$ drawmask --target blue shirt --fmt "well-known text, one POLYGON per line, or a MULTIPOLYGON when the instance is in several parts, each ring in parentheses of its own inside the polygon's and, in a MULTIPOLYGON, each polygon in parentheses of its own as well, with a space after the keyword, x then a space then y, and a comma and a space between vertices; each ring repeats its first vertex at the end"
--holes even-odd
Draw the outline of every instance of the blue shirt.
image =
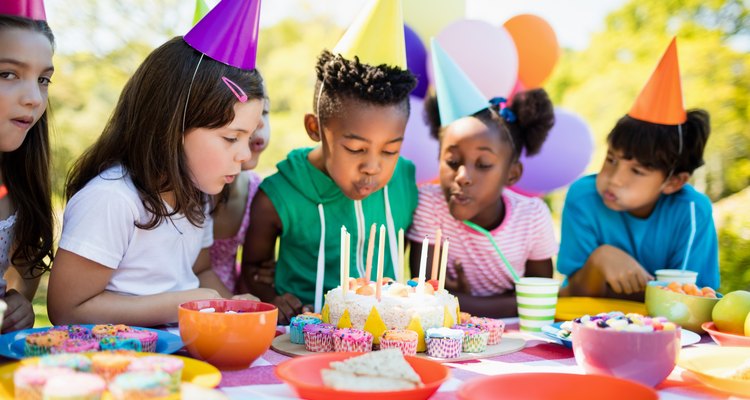
POLYGON ((561 244, 557 264, 558 272, 570 276, 584 265, 593 251, 603 245, 610 245, 618 248, 629 254, 653 275, 657 269, 680 269, 686 256, 691 230, 691 201, 695 204, 696 231, 688 259, 687 270, 698 272, 697 286, 709 286, 717 290, 719 285, 718 241, 712 215, 712 206, 708 197, 697 191, 688 183, 679 191, 670 195, 661 195, 651 215, 644 219, 635 217, 627 212, 613 211, 605 205, 595 186, 596 175, 590 175, 577 180, 569 189, 565 202, 562 218, 561 244))

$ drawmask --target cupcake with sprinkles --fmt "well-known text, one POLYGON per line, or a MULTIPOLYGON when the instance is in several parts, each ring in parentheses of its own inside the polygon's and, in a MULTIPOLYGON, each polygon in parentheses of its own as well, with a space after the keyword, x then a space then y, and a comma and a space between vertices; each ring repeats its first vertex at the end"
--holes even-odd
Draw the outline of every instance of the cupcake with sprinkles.
POLYGON ((42 395, 43 389, 48 380, 56 376, 66 376, 74 373, 73 369, 61 368, 45 367, 37 365, 25 365, 16 369, 13 375, 14 393, 16 399, 42 399, 42 395))
POLYGON ((92 339, 92 334, 90 329, 84 326, 80 325, 64 325, 62 326, 55 326, 49 329, 50 332, 55 331, 67 332, 69 339, 92 339))
POLYGON ((49 331, 32 333, 25 337, 24 354, 27 356, 39 356, 50 353, 52 348, 59 345, 69 338, 67 331, 49 331))
POLYGON ((123 332, 131 331, 133 329, 127 325, 119 324, 115 325, 111 324, 100 324, 93 327, 91 331, 94 338, 100 340, 106 337, 115 337, 118 333, 123 332))
POLYGON ((432 357, 441 358, 456 358, 460 356, 463 345, 463 340, 464 332, 461 330, 442 327, 440 328, 431 328, 426 330, 425 337, 427 350, 427 354, 432 357))
POLYGON ((489 335, 487 343, 489 345, 495 345, 500 343, 505 326, 505 324, 502 320, 489 318, 477 317, 471 317, 468 322, 475 325, 479 328, 488 331, 489 335))
POLYGON ((142 351, 142 346, 141 342, 137 339, 133 338, 123 338, 110 336, 102 338, 99 342, 100 346, 100 350, 109 350, 113 351, 118 350, 133 351, 138 352, 142 351))
POLYGON ((94 352, 100 349, 99 341, 92 339, 67 339, 58 345, 52 347, 50 353, 52 354, 75 353, 94 352))
POLYGON ((107 351, 93 354, 91 358, 92 362, 92 371, 97 374, 103 377, 107 382, 111 382, 116 376, 126 371, 131 362, 136 359, 134 352, 120 351, 115 352, 111 351, 107 351))
POLYGON ((118 332, 115 336, 119 339, 133 339, 138 340, 141 344, 141 351, 148 352, 155 352, 158 336, 156 332, 148 330, 138 329, 133 329, 129 331, 118 332))
POLYGON ((304 341, 306 350, 312 352, 328 352, 333 351, 333 334, 336 327, 331 324, 320 323, 322 324, 316 324, 306 325, 303 329, 304 341))
POLYGON ((372 346, 373 338, 372 334, 366 331, 353 328, 344 328, 340 329, 335 329, 333 335, 334 352, 368 352, 372 351, 372 346))
POLYGON ((128 367, 128 372, 149 372, 160 371, 166 373, 169 377, 169 385, 170 393, 178 393, 179 391, 182 377, 182 372, 184 368, 184 362, 180 359, 176 357, 164 356, 147 356, 134 359, 128 367))
POLYGON ((299 344, 304 344, 304 335, 303 330, 306 325, 318 324, 322 324, 322 319, 318 317, 314 316, 301 314, 291 318, 290 325, 290 339, 292 343, 299 344))
POLYGON ((471 314, 464 312, 460 312, 459 315, 460 319, 460 323, 463 324, 469 323, 472 316, 471 314))
POLYGON ((451 328, 463 331, 462 351, 468 353, 476 353, 485 351, 487 346, 489 336, 489 332, 480 328, 473 324, 456 324, 451 328))
POLYGON ((417 355, 418 335, 415 331, 403 329, 395 329, 391 330, 386 330, 383 334, 380 340, 380 350, 394 348, 400 350, 403 355, 417 355))
POLYGON ((66 375, 52 377, 46 383, 43 389, 43 400, 97 400, 101 398, 106 388, 106 383, 101 377, 95 374, 78 372, 66 375))
POLYGON ((128 372, 118 375, 109 386, 110 392, 115 400, 147 399, 162 398, 167 397, 172 393, 170 389, 170 379, 167 373, 160 371, 153 371, 149 372, 143 371, 137 372, 128 372))
POLYGON ((88 357, 80 354, 56 354, 52 355, 45 355, 39 359, 39 366, 46 367, 55 367, 68 368, 80 372, 90 372, 92 363, 88 357))

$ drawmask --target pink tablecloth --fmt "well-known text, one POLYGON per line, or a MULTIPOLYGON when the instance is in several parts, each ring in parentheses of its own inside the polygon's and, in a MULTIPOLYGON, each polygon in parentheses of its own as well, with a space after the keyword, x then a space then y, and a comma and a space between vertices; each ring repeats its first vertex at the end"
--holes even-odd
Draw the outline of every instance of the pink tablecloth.
MULTIPOLYGON (((492 358, 445 364, 451 367, 451 377, 432 398, 433 400, 456 399, 456 392, 462 383, 479 376, 527 372, 549 372, 582 374, 583 370, 577 366, 572 350, 551 342, 543 337, 519 332, 517 319, 506 319, 507 327, 505 334, 526 339, 526 347, 521 351, 492 358)), ((269 350, 248 369, 236 371, 222 371, 221 390, 233 399, 297 399, 292 389, 277 378, 274 373, 275 366, 290 358, 269 350)), ((666 380, 656 387, 661 399, 731 399, 736 398, 724 393, 707 388, 695 379, 690 372, 677 367, 666 380)), ((701 341, 693 346, 714 346, 709 336, 703 336, 701 341)))

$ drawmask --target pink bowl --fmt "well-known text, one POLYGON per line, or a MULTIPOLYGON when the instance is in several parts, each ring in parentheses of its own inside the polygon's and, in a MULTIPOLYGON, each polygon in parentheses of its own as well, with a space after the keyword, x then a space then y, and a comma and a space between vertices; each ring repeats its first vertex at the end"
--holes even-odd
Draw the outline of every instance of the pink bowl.
POLYGON ((574 322, 572 338, 574 355, 577 362, 587 374, 609 375, 635 381, 650 386, 655 386, 666 378, 674 368, 681 346, 680 341, 681 333, 679 328, 673 331, 640 332, 617 331, 612 329, 592 328, 574 322))

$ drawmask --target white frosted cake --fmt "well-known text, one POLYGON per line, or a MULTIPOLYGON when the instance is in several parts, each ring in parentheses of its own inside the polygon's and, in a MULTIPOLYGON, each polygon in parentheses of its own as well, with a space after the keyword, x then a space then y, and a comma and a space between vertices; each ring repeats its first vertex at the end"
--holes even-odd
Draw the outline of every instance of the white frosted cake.
POLYGON ((457 298, 444 290, 434 291, 428 282, 424 293, 420 293, 412 287, 397 283, 390 282, 382 287, 382 294, 379 302, 374 295, 374 282, 367 285, 360 286, 352 284, 344 297, 341 287, 330 290, 325 297, 325 304, 321 313, 323 321, 341 327, 350 327, 365 330, 373 334, 375 344, 379 343, 379 338, 386 329, 408 329, 416 331, 419 336, 418 351, 424 351, 424 331, 430 328, 451 326, 459 321, 459 306, 457 298))

